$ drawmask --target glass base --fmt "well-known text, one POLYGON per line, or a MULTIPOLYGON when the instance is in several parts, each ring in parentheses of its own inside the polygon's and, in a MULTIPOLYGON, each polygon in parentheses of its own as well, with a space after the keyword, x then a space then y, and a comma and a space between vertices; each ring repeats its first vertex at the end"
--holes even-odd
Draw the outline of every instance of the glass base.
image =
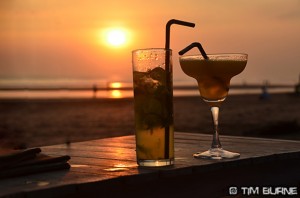
POLYGON ((156 167, 165 166, 169 166, 174 164, 174 159, 164 159, 160 160, 137 160, 137 164, 140 166, 149 167, 156 167))
POLYGON ((239 158, 240 156, 240 154, 224 150, 221 148, 212 148, 207 151, 203 152, 200 153, 200 152, 193 154, 194 158, 209 159, 218 159, 216 160, 224 159, 228 159, 239 158))

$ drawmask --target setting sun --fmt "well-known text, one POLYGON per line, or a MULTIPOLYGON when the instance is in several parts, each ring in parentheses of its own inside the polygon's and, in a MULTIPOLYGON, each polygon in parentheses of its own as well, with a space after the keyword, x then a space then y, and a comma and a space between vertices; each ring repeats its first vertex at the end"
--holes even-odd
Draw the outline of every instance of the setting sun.
POLYGON ((128 42, 128 38, 127 31, 123 30, 125 29, 117 28, 112 28, 105 31, 105 41, 107 45, 115 47, 119 47, 123 46, 128 42))

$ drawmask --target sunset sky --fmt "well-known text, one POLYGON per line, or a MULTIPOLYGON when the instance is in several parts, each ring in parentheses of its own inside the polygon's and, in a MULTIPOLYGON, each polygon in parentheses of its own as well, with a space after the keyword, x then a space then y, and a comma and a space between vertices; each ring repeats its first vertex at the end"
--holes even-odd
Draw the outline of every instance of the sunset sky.
POLYGON ((171 48, 173 49, 174 81, 194 81, 181 72, 177 52, 194 41, 201 42, 207 53, 230 52, 241 52, 249 54, 249 60, 245 71, 232 80, 236 83, 248 82, 253 83, 267 80, 271 83, 297 83, 300 73, 300 0, 294 0, 206 0, 165 1, 157 0, 148 1, 132 0, 111 0, 107 1, 91 0, 0 0, 0 80, 7 79, 96 79, 114 81, 125 81, 130 82, 132 78, 131 51, 138 48, 164 47, 165 39, 165 25, 169 19, 173 18, 196 23, 196 28, 190 28, 179 26, 171 26, 171 48), (118 38, 120 43, 111 43, 109 36, 118 38))

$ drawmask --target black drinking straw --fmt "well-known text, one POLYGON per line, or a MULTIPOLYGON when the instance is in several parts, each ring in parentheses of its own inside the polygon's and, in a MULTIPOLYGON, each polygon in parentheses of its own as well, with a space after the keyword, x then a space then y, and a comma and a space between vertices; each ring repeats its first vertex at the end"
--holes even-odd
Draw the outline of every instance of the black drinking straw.
POLYGON ((187 52, 192 49, 192 48, 197 47, 204 58, 204 59, 208 59, 208 57, 201 44, 197 42, 193 42, 195 43, 192 43, 185 48, 178 52, 180 53, 177 54, 181 55, 185 54, 187 52))
MULTIPOLYGON (((166 36, 165 43, 166 55, 165 59, 166 77, 166 84, 168 89, 171 88, 168 91, 170 94, 167 95, 167 101, 169 101, 172 99, 173 95, 172 85, 171 78, 170 62, 170 29, 172 24, 176 24, 189 27, 195 27, 195 24, 193 23, 183 21, 174 19, 172 19, 168 21, 166 25, 166 36)), ((169 126, 171 122, 171 120, 168 120, 168 124, 165 127, 165 154, 164 152, 165 159, 168 159, 169 157, 169 138, 170 140, 169 126)), ((172 102, 171 102, 167 104, 167 111, 169 114, 172 110, 173 109, 172 102)), ((172 121, 173 123, 173 119, 172 117, 172 121)))
POLYGON ((168 21, 166 25, 166 36, 165 45, 165 49, 170 49, 170 28, 172 24, 176 24, 189 27, 195 27, 195 24, 193 23, 183 21, 174 19, 172 19, 168 21))

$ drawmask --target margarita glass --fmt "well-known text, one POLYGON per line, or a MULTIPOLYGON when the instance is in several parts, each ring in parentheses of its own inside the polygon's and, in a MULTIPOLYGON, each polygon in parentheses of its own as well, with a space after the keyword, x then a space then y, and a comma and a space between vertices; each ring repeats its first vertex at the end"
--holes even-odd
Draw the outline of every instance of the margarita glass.
POLYGON ((232 158, 237 158, 241 155, 238 153, 227 151, 223 149, 219 139, 218 118, 219 113, 219 109, 222 103, 226 98, 228 94, 230 83, 231 78, 237 75, 243 71, 247 63, 248 54, 208 54, 206 58, 202 57, 204 56, 200 54, 198 55, 184 55, 179 58, 181 67, 184 73, 191 77, 195 78, 197 80, 200 93, 201 97, 209 106, 211 110, 214 128, 213 139, 211 147, 208 151, 195 153, 193 156, 196 158, 221 159, 232 158))

